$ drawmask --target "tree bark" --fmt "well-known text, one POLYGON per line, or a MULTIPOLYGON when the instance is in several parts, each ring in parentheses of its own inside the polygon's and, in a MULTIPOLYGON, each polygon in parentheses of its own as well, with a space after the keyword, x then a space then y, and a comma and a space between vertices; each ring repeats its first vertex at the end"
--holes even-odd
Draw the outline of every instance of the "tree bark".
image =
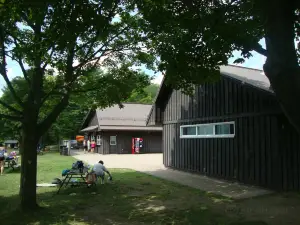
POLYGON ((21 145, 22 147, 21 170, 20 194, 21 202, 21 206, 22 210, 33 210, 38 207, 37 203, 36 192, 37 168, 37 151, 36 151, 38 140, 37 134, 34 128, 35 128, 34 124, 30 125, 31 124, 25 124, 23 128, 22 137, 22 141, 21 145))
POLYGON ((264 3, 265 30, 266 36, 267 59, 264 65, 264 72, 269 79, 272 87, 283 110, 291 123, 297 130, 300 134, 300 106, 298 102, 300 98, 300 70, 297 57, 295 43, 295 28, 296 14, 295 16, 296 3, 292 0, 288 1, 284 0, 265 0, 264 3))

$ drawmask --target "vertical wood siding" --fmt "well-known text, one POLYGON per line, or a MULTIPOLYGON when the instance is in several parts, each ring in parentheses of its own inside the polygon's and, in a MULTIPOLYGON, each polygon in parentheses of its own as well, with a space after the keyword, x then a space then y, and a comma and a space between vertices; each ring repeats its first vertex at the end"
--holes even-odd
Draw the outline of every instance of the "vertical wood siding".
MULTIPOLYGON (((193 124, 196 123, 186 123, 182 124, 178 123, 164 125, 163 139, 165 140, 163 144, 164 154, 164 166, 171 167, 187 171, 198 172, 210 176, 232 180, 236 180, 242 183, 251 184, 278 190, 300 190, 300 168, 299 137, 291 125, 286 122, 281 122, 277 116, 258 116, 254 117, 245 117, 234 119, 236 128, 236 134, 234 138, 218 138, 180 139, 179 135, 180 129, 180 125, 193 124)), ((228 121, 229 120, 210 120, 205 122, 210 123, 228 121)))
POLYGON ((274 96, 265 92, 232 80, 223 76, 220 82, 213 84, 205 84, 196 89, 194 98, 187 97, 179 91, 173 91, 164 111, 163 148, 165 166, 187 171, 196 172, 218 178, 238 181, 242 183, 256 185, 278 190, 300 190, 300 139, 298 134, 283 114, 278 113, 280 108, 274 96), (180 125, 221 122, 235 121, 235 138, 179 139, 180 125))
POLYGON ((273 95, 264 91, 258 90, 254 88, 235 81, 234 82, 229 78, 223 77, 219 82, 211 84, 204 84, 196 88, 194 97, 190 97, 183 94, 178 90, 174 90, 171 95, 169 100, 166 105, 164 112, 164 122, 190 119, 214 117, 247 113, 255 113, 276 111, 280 110, 279 105, 273 95))
POLYGON ((119 131, 111 132, 113 131, 108 132, 102 131, 104 132, 101 132, 102 141, 102 145, 101 146, 97 146, 97 152, 101 154, 131 154, 132 138, 133 137, 138 137, 143 138, 143 143, 144 145, 142 150, 141 153, 161 153, 162 151, 162 132, 150 132, 140 131, 142 132, 136 131, 119 131), (117 141, 117 145, 115 146, 110 146, 110 136, 116 136, 117 141))
POLYGON ((162 124, 162 112, 160 108, 160 107, 155 104, 154 104, 150 112, 149 119, 147 124, 148 126, 159 125, 161 126, 162 124))
POLYGON ((147 125, 150 126, 155 125, 155 117, 156 113, 155 115, 156 108, 154 104, 150 112, 148 123, 147 125))
POLYGON ((92 117, 92 118, 88 124, 88 126, 93 126, 98 125, 98 120, 95 112, 92 117))

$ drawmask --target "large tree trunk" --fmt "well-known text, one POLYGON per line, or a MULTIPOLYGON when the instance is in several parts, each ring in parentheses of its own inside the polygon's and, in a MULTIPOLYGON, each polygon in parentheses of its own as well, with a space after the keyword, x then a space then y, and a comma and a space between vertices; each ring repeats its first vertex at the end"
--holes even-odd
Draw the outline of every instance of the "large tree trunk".
POLYGON ((298 131, 300 134, 300 107, 299 103, 300 95, 300 70, 297 57, 295 43, 295 23, 296 17, 295 13, 296 5, 295 1, 291 0, 290 1, 284 0, 263 0, 265 17, 265 29, 266 35, 267 59, 264 68, 264 72, 269 79, 272 87, 286 115, 290 121, 298 131))
POLYGON ((32 123, 32 126, 28 125, 23 127, 22 142, 22 147, 21 170, 21 179, 20 188, 21 208, 24 210, 32 210, 37 208, 36 188, 37 170, 37 152, 36 147, 37 149, 38 138, 34 128, 36 127, 32 123))

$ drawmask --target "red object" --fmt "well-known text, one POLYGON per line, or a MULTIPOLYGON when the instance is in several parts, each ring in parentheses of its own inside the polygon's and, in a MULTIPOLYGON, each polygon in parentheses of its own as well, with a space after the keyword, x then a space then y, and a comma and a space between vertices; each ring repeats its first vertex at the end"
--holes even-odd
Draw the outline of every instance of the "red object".
POLYGON ((139 154, 143 146, 143 138, 132 138, 132 154, 139 154))
POLYGON ((135 148, 134 150, 135 144, 135 138, 132 138, 132 154, 136 153, 135 152, 135 148))

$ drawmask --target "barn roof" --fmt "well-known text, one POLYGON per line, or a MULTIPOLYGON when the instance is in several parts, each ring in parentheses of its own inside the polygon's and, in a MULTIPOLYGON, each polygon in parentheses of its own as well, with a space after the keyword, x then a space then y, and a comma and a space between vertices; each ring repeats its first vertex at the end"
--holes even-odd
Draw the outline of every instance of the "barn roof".
MULTIPOLYGON (((254 87, 268 92, 273 93, 269 80, 266 76, 262 70, 233 65, 228 65, 224 66, 220 66, 220 74, 223 76, 229 77, 254 87)), ((173 89, 172 88, 166 85, 165 82, 165 76, 164 76, 154 102, 150 111, 147 117, 146 124, 147 122, 147 125, 154 107, 154 104, 167 97, 169 91, 173 89)))
MULTIPOLYGON (((145 127, 147 118, 152 106, 153 105, 149 104, 124 103, 123 103, 124 108, 121 108, 117 105, 103 109, 96 109, 95 116, 97 117, 98 125, 86 127, 80 132, 86 132, 96 130, 145 130, 158 131, 163 129, 145 127)), ((90 121, 91 119, 90 115, 85 118, 89 118, 90 121)), ((92 111, 89 112, 92 114, 92 111)))
POLYGON ((262 70, 255 69, 244 67, 232 65, 227 65, 229 66, 221 66, 220 69, 221 75, 223 75, 231 77, 256 87, 270 92, 273 92, 270 85, 269 79, 267 78, 262 70))
POLYGON ((4 144, 17 144, 18 142, 18 140, 6 140, 5 139, 4 144))
POLYGON ((146 124, 146 119, 149 112, 152 106, 153 105, 147 104, 133 104, 123 103, 124 108, 119 108, 119 106, 115 105, 111 107, 103 109, 97 109, 96 112, 98 120, 100 126, 107 125, 128 126, 145 126, 146 124))

